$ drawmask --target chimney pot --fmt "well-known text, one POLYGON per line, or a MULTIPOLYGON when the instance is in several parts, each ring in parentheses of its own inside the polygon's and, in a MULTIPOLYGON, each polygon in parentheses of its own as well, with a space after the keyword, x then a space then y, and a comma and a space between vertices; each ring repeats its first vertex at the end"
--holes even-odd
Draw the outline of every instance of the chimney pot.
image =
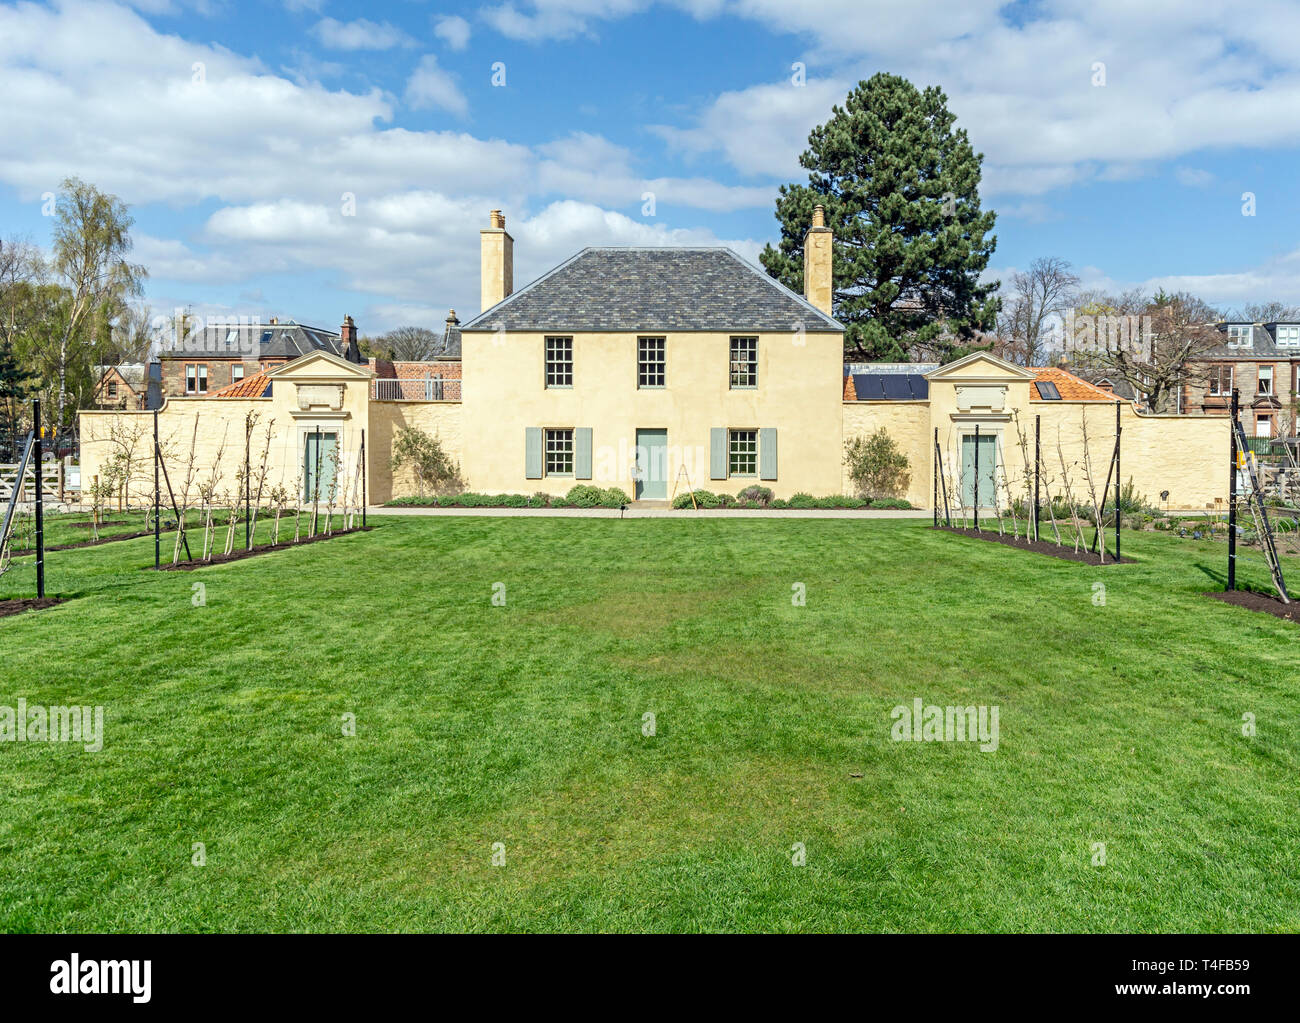
POLYGON ((501 210, 491 210, 490 217, 491 227, 495 229, 505 229, 505 219, 501 210))
POLYGON ((812 227, 825 227, 825 207, 821 204, 816 204, 813 209, 812 222, 812 227))

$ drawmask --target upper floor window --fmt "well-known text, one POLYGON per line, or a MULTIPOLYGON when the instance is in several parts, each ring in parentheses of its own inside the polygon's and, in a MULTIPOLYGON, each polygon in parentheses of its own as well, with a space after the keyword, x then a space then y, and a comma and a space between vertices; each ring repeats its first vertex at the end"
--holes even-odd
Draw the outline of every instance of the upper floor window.
POLYGON ((572 476, 574 471, 574 431, 570 428, 564 429, 548 429, 544 431, 545 475, 550 476, 572 476))
POLYGON ((571 387, 573 383, 573 339, 569 337, 546 337, 545 342, 545 381, 547 387, 571 387))
POLYGON ((1233 347, 1251 347, 1253 343, 1253 327, 1249 325, 1229 325, 1228 330, 1228 346, 1233 347))
POLYGON ((1208 370, 1208 394, 1214 396, 1230 396, 1233 386, 1233 368, 1230 364, 1211 365, 1208 370))
POLYGON ((638 388, 661 388, 665 386, 666 374, 666 339, 662 337, 638 338, 638 388))
POLYGON ((118 397, 118 385, 116 381, 110 381, 107 385, 107 397, 114 400, 118 397))
POLYGON ((1279 325, 1276 327, 1277 337, 1277 345, 1285 347, 1300 347, 1300 325, 1279 325))
POLYGON ((753 388, 757 386, 757 347, 758 339, 754 337, 732 337, 730 344, 730 388, 753 388))
POLYGON ((231 380, 232 384, 243 380, 245 375, 245 366, 241 363, 237 363, 232 366, 231 375, 231 380))
POLYGON ((1274 392, 1273 388, 1274 376, 1274 367, 1270 365, 1259 366, 1258 377, 1258 394, 1263 395, 1272 395, 1274 392))
POLYGON ((203 364, 185 364, 186 394, 206 394, 208 389, 207 382, 207 366, 203 364))

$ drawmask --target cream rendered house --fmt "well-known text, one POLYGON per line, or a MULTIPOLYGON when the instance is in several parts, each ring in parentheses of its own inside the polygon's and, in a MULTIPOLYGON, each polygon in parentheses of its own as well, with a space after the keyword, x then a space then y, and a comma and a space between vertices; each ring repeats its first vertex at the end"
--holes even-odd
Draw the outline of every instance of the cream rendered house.
POLYGON ((564 493, 578 482, 621 487, 638 500, 666 500, 676 485, 733 490, 758 482, 784 497, 799 491, 832 492, 839 488, 842 437, 842 326, 830 317, 830 234, 819 209, 806 246, 811 295, 801 298, 726 248, 588 248, 513 294, 513 242, 498 211, 482 235, 482 313, 462 327, 464 471, 477 491, 564 493))
MULTIPOLYGON (((831 235, 818 206, 804 241, 806 295, 795 294, 726 248, 587 248, 517 292, 513 292, 513 241, 498 210, 481 234, 482 313, 461 328, 457 387, 393 387, 364 365, 318 351, 207 397, 168 397, 158 415, 163 448, 183 457, 195 437, 201 476, 222 452, 221 480, 232 481, 243 461, 245 417, 259 415, 252 448, 274 420, 268 485, 310 494, 318 461, 355 480, 364 443, 366 496, 375 505, 414 492, 413 479, 392 469, 393 444, 403 426, 436 436, 473 491, 488 494, 565 494, 578 483, 620 487, 636 500, 656 502, 690 487, 734 494, 754 483, 782 498, 802 491, 818 497, 853 492, 844 463, 845 441, 885 429, 908 457, 911 480, 903 496, 919 507, 930 507, 940 458, 952 501, 973 488, 978 443, 981 506, 1012 499, 1007 482, 1024 477, 1025 445, 1039 424, 1044 461, 1056 475, 1062 458, 1080 481, 1086 431, 1092 462, 1108 462, 1118 410, 1124 433, 1122 476, 1152 501, 1166 491, 1170 508, 1200 509, 1227 495, 1228 420, 1221 416, 1153 416, 1062 370, 1018 367, 982 352, 926 372, 912 366, 844 368, 842 326, 832 318, 831 235)), ((131 432, 152 441, 151 413, 126 410, 81 413, 83 479, 91 480, 131 432)), ((455 377, 446 362, 428 368, 455 377)))

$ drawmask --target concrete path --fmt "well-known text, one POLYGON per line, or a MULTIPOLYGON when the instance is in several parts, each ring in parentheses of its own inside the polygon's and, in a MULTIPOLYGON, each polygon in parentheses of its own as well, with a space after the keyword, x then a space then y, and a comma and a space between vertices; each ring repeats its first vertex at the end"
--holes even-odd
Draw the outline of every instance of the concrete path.
MULTIPOLYGON (((751 509, 676 510, 664 507, 640 507, 634 504, 621 514, 625 518, 672 518, 684 520, 695 518, 783 518, 932 519, 932 513, 927 510, 826 510, 804 509, 773 510, 751 509)), ((368 515, 386 516, 568 517, 577 518, 620 518, 620 510, 601 508, 584 509, 574 508, 456 508, 371 506, 368 515)))

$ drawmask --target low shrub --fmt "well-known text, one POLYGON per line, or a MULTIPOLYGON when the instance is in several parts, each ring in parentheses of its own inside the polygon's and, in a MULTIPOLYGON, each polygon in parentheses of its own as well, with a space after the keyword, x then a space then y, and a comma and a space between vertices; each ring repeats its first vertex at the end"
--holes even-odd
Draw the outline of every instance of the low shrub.
POLYGON ((873 509, 888 510, 907 510, 913 507, 910 502, 904 499, 883 497, 874 499, 869 502, 869 507, 873 509))
POLYGON ((601 506, 604 498, 604 492, 601 487, 585 484, 577 484, 565 495, 566 499, 572 506, 580 508, 593 508, 601 506))
POLYGON ((750 485, 741 490, 737 496, 738 502, 747 507, 765 507, 771 504, 773 500, 773 492, 770 488, 759 485, 750 485))
POLYGON ((791 497, 788 502, 788 507, 792 509, 811 509, 816 507, 816 499, 811 495, 804 492, 798 492, 791 497))
POLYGON ((717 495, 718 506, 723 508, 736 506, 737 502, 737 499, 729 494, 722 493, 717 495))
POLYGON ((535 492, 528 500, 528 506, 532 508, 543 508, 548 507, 551 501, 551 496, 545 492, 535 492))
POLYGON ((602 506, 608 508, 619 508, 630 503, 630 499, 624 490, 617 487, 611 487, 604 490, 602 501, 602 506))
POLYGON ((779 510, 783 510, 788 509, 789 505, 787 499, 775 498, 769 503, 769 508, 779 510))

